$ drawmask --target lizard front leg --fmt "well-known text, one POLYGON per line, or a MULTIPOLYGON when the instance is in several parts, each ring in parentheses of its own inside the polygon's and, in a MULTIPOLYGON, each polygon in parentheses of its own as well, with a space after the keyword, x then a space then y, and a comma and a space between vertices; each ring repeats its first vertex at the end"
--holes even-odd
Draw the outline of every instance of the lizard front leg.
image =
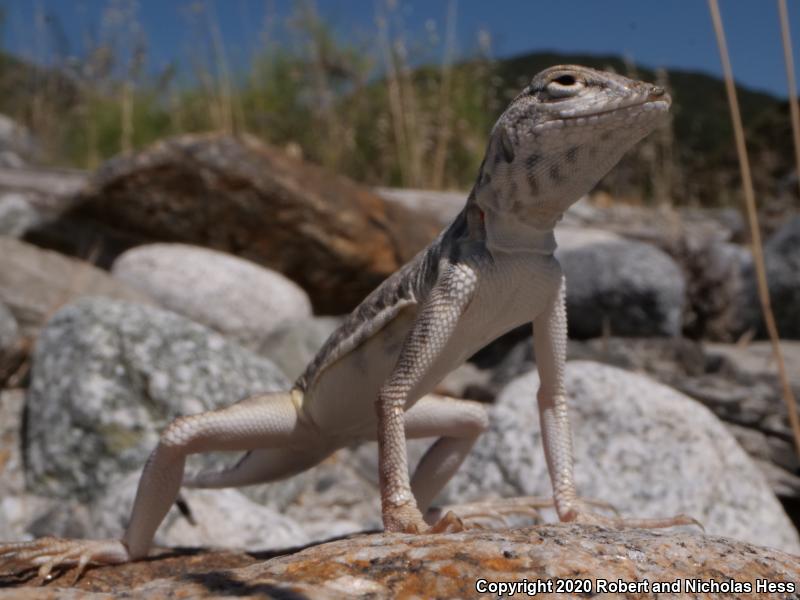
POLYGON ((565 388, 565 373, 567 338, 567 325, 564 278, 562 277, 558 290, 553 302, 539 315, 534 319, 534 350, 537 367, 540 377, 540 386, 537 396, 544 450, 554 494, 554 504, 560 520, 619 527, 658 528, 692 524, 701 525, 694 519, 685 515, 662 518, 642 519, 627 519, 603 516, 590 510, 589 503, 578 497, 574 483, 572 442, 565 388))
POLYGON ((429 294, 405 339, 394 370, 380 391, 377 402, 379 461, 379 479, 384 527, 387 532, 423 532, 429 529, 421 514, 411 489, 406 451, 405 412, 409 403, 409 394, 418 385, 442 352, 474 295, 477 285, 477 277, 472 268, 463 263, 447 267, 429 294))

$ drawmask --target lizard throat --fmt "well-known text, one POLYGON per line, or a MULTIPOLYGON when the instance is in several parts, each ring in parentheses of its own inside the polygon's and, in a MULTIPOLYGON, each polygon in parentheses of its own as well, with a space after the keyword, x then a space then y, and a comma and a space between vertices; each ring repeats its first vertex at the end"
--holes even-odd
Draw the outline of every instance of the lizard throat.
POLYGON ((527 252, 544 255, 552 255, 556 248, 554 232, 552 228, 538 228, 522 221, 515 215, 506 211, 496 211, 490 208, 484 208, 482 212, 486 235, 486 247, 492 252, 516 253, 521 252, 527 252))

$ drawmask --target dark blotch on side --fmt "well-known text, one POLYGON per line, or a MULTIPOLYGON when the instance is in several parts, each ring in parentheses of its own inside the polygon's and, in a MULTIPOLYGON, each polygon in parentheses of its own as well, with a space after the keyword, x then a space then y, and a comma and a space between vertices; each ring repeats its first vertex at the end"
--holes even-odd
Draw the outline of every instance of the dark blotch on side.
POLYGON ((513 162, 515 158, 515 154, 512 142, 506 129, 502 128, 500 132, 500 144, 504 160, 508 163, 513 162))
POLYGON ((567 150, 566 155, 566 161, 571 164, 573 164, 577 161, 577 157, 579 148, 576 145, 567 150))
POLYGON ((550 165, 549 172, 549 176, 552 181, 556 183, 560 183, 563 179, 558 164, 550 165))
POLYGON ((528 172, 526 176, 530 191, 533 196, 537 196, 539 192, 539 188, 538 183, 536 176, 532 173, 528 172))
POLYGON ((526 157, 525 163, 526 169, 529 171, 534 170, 537 165, 541 160, 541 155, 534 153, 526 157))

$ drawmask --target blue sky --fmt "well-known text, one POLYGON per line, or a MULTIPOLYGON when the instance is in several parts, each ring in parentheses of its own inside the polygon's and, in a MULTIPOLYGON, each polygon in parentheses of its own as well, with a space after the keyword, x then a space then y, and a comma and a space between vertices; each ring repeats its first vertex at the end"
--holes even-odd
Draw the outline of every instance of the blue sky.
MULTIPOLYGON (((719 57, 705 0, 455 0, 456 52, 465 55, 475 51, 480 30, 490 33, 492 54, 499 57, 538 50, 626 55, 645 66, 682 68, 720 74, 719 57)), ((257 46, 268 14, 274 17, 273 35, 281 39, 285 18, 293 11, 293 2, 283 0, 0 0, 7 16, 1 44, 7 49, 33 60, 45 60, 49 52, 36 34, 36 11, 54 16, 72 53, 80 55, 88 32, 99 30, 105 9, 113 3, 137 6, 135 19, 147 36, 149 68, 155 70, 174 60, 185 66, 197 50, 197 29, 191 28, 191 5, 212 6, 232 68, 241 72, 247 68, 247 58, 257 46)), ((740 84, 786 96, 786 84, 776 1, 772 0, 720 0, 735 72, 740 84)), ((432 26, 443 38, 448 4, 447 0, 317 0, 316 7, 340 38, 358 41, 375 35, 377 7, 393 1, 397 5, 394 19, 401 18, 409 39, 427 39, 432 26)), ((795 62, 800 64, 800 1, 789 0, 789 10, 795 45, 795 62)))

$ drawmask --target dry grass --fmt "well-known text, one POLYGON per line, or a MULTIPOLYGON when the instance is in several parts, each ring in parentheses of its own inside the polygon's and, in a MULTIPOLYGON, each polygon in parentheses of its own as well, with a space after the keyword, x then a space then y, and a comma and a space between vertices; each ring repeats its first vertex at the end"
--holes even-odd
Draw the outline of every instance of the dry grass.
MULTIPOLYGON (((287 18, 269 13, 262 26, 242 15, 249 29, 260 31, 237 41, 239 51, 250 58, 247 72, 240 70, 221 30, 218 11, 236 9, 236 4, 205 0, 184 0, 178 5, 186 26, 174 34, 186 51, 184 64, 153 65, 148 36, 140 20, 137 0, 106 0, 97 26, 87 22, 83 49, 59 49, 52 38, 54 17, 39 10, 31 27, 29 60, 51 65, 70 82, 71 93, 56 92, 51 75, 37 78, 30 94, 15 105, 0 95, 0 110, 27 125, 44 144, 46 163, 92 169, 112 155, 137 150, 169 134, 214 131, 252 134, 271 144, 300 150, 303 157, 368 184, 443 189, 468 189, 483 156, 486 134, 502 108, 518 91, 517 83, 500 77, 491 56, 491 41, 487 32, 479 32, 471 48, 456 48, 457 1, 449 0, 442 23, 429 22, 423 31, 408 31, 402 0, 376 0, 376 25, 373 31, 354 32, 344 41, 321 19, 315 0, 298 0, 287 18)), ((660 203, 671 195, 671 184, 661 176, 664 157, 672 161, 670 131, 638 148, 613 177, 612 189, 624 197, 657 197, 660 203)), ((0 68, 0 83, 9 74, 0 68)))
POLYGON ((710 10, 721 57, 734 131, 735 141, 739 163, 752 244, 752 248, 759 298, 768 333, 772 346, 784 399, 788 412, 797 452, 800 457, 800 419, 798 415, 796 402, 789 381, 774 315, 772 310, 757 212, 755 196, 745 141, 744 131, 722 21, 717 0, 708 0, 710 10))

